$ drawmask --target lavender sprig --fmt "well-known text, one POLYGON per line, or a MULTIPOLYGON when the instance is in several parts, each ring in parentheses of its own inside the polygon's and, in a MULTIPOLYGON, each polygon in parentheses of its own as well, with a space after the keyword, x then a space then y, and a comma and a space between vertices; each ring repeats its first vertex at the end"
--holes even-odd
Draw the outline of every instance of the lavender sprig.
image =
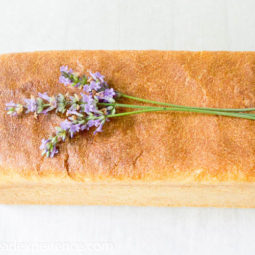
POLYGON ((53 157, 58 153, 58 149, 57 148, 58 144, 66 140, 66 137, 69 135, 70 138, 73 138, 75 134, 85 130, 89 130, 92 127, 96 127, 95 131, 93 133, 95 134, 99 132, 102 132, 102 128, 107 119, 105 115, 104 115, 97 116, 91 115, 85 118, 84 117, 83 115, 76 112, 72 112, 73 115, 64 121, 60 124, 60 127, 56 127, 56 135, 47 139, 43 139, 40 148, 42 151, 42 155, 46 155, 48 157, 53 157))
POLYGON ((42 142, 40 148, 42 151, 42 155, 46 155, 48 157, 53 157, 58 153, 57 144, 62 141, 65 141, 66 137, 66 131, 58 127, 56 127, 56 135, 47 139, 42 139, 42 142))
POLYGON ((73 70, 68 68, 68 66, 61 66, 60 69, 61 75, 59 78, 59 82, 65 85, 65 86, 70 85, 74 87, 81 88, 83 88, 87 83, 87 78, 85 75, 81 77, 78 76, 78 74, 74 73, 73 70))
POLYGON ((60 69, 61 75, 59 79, 60 83, 81 89, 83 91, 79 94, 67 95, 59 94, 55 96, 50 96, 46 93, 38 93, 38 98, 32 97, 25 100, 25 104, 16 104, 13 102, 6 104, 7 115, 15 116, 21 114, 25 111, 26 114, 33 113, 37 116, 39 114, 45 114, 54 111, 67 119, 61 122, 59 127, 56 127, 55 134, 47 139, 43 139, 40 147, 42 154, 48 157, 54 157, 58 152, 59 145, 68 138, 72 139, 77 134, 85 130, 89 130, 95 127, 94 134, 102 131, 102 127, 110 118, 150 112, 165 111, 188 112, 242 118, 255 120, 255 114, 245 113, 249 111, 255 111, 255 108, 237 109, 206 108, 198 107, 190 107, 159 102, 131 96, 116 92, 114 89, 109 87, 103 75, 98 72, 94 73, 90 71, 88 76, 84 75, 80 76, 67 66, 62 66, 60 69), (151 106, 124 104, 117 103, 116 100, 120 97, 160 106, 151 106), (140 110, 128 112, 116 113, 116 107, 132 108, 136 108, 140 110))
POLYGON ((6 110, 9 115, 14 116, 21 114, 25 111, 26 114, 31 113, 35 113, 36 115, 41 114, 46 114, 52 111, 63 114, 70 110, 74 110, 82 112, 98 112, 98 107, 97 105, 98 101, 97 97, 91 97, 93 96, 81 93, 81 97, 76 94, 72 96, 60 94, 51 97, 46 93, 38 93, 39 97, 35 98, 32 95, 30 99, 24 99, 25 104, 18 104, 11 102, 6 104, 6 110))
MULTIPOLYGON (((94 72, 89 71, 90 76, 82 75, 84 76, 79 77, 78 74, 74 73, 73 70, 68 68, 68 66, 61 66, 60 69, 61 75, 59 79, 59 82, 65 85, 65 86, 70 85, 70 86, 82 89, 87 93, 97 92, 101 92, 106 90, 110 88, 109 87, 103 76, 98 72, 92 73, 94 72)), ((113 96, 112 97, 117 95, 116 91, 113 96)), ((109 95, 109 90, 108 93, 109 95)))
POLYGON ((40 148, 43 152, 42 151, 42 156, 45 155, 52 158, 53 157, 58 153, 58 149, 57 149, 56 145, 58 141, 57 140, 57 136, 53 137, 52 137, 46 140, 47 139, 43 139, 40 148))
POLYGON ((59 127, 56 128, 56 135, 47 139, 43 139, 40 149, 43 151, 42 154, 52 158, 58 152, 57 147, 58 143, 65 141, 67 134, 72 139, 76 133, 95 127, 94 135, 95 133, 102 132, 102 128, 105 122, 108 121, 107 115, 114 115, 116 111, 115 107, 111 105, 99 108, 99 103, 115 103, 115 98, 117 94, 113 89, 109 87, 105 80, 103 75, 98 72, 95 73, 89 72, 90 77, 82 76, 81 78, 65 65, 60 68, 61 74, 59 82, 64 84, 65 86, 70 85, 78 88, 83 89, 84 93, 80 93, 80 97, 76 94, 68 97, 61 94, 59 94, 57 98, 53 97, 48 97, 46 93, 38 95, 49 103, 49 108, 41 111, 46 113, 56 108, 56 112, 67 113, 65 114, 69 117, 61 123, 59 127))

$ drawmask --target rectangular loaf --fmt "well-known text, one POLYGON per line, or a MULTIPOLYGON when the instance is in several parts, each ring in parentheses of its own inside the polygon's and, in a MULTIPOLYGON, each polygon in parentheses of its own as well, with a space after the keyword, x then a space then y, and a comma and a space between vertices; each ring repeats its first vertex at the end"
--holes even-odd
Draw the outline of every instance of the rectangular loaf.
POLYGON ((183 52, 161 51, 51 51, 43 52, 8 54, 0 56, 0 203, 39 204, 73 204, 174 206, 255 207, 255 121, 249 120, 185 113, 149 113, 111 119, 104 127, 103 132, 94 136, 90 131, 77 136, 70 142, 61 144, 61 152, 53 159, 42 157, 39 148, 42 139, 52 135, 55 126, 59 125, 61 118, 53 114, 44 115, 35 120, 33 116, 11 117, 6 114, 5 105, 8 101, 20 102, 31 95, 37 96, 38 92, 47 92, 51 95, 66 92, 75 93, 75 89, 66 87, 58 82, 60 65, 66 65, 84 74, 87 70, 100 71, 113 88, 127 94, 153 100, 191 106, 235 108, 255 107, 255 52, 183 52))

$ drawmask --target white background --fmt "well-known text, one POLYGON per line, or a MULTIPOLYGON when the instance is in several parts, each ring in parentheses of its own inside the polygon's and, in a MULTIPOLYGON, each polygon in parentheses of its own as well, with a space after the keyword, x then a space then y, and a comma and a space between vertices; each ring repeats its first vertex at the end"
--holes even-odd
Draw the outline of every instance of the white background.
MULTIPOLYGON (((171 0, 75 0, 40 0, 0 0, 0 53, 56 49, 153 49, 176 50, 255 50, 255 0, 249 0, 171 0)), ((0 254, 100 254, 203 254, 255 254, 255 211, 251 209, 180 208, 158 208, 82 206, 15 206, 0 205, 0 254)))

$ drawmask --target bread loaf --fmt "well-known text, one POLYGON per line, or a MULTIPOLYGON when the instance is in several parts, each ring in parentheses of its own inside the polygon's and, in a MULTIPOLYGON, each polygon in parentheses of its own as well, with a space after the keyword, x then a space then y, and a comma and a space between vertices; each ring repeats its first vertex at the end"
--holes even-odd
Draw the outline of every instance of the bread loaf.
POLYGON ((12 118, 6 114, 5 105, 9 101, 20 102, 31 95, 37 96, 38 92, 46 92, 50 95, 67 92, 75 93, 76 89, 66 87, 58 82, 60 65, 66 65, 81 73, 85 73, 89 70, 101 72, 113 88, 126 94, 159 101, 190 106, 233 108, 255 107, 255 52, 182 52, 160 51, 51 51, 43 52, 8 54, 0 56, 0 203, 39 204, 73 204, 174 206, 255 207, 255 122, 251 120, 179 112, 157 113, 150 113, 114 118, 104 126, 102 133, 84 132, 68 142, 61 144, 61 153, 52 159, 41 156, 39 148, 42 139, 50 136, 61 121, 61 117, 54 114, 40 115, 37 120, 31 114, 12 118))

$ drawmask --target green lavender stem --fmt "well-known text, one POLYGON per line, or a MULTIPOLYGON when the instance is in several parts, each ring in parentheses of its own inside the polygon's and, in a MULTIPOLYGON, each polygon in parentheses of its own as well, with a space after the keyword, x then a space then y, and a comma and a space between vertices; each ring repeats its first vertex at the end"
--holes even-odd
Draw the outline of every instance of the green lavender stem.
POLYGON ((107 115, 107 118, 119 117, 124 116, 137 114, 149 112, 153 112, 160 111, 164 112, 169 111, 178 111, 187 112, 200 113, 212 115, 226 116, 231 117, 241 118, 246 119, 255 120, 255 116, 249 115, 244 115, 231 113, 225 112, 216 112, 210 111, 204 112, 206 111, 201 112, 195 111, 189 111, 182 109, 178 108, 174 109, 176 108, 170 110, 158 109, 148 109, 136 111, 120 113, 111 115, 107 115))
MULTIPOLYGON (((188 107, 187 106, 172 104, 160 102, 150 100, 136 97, 131 96, 124 94, 118 92, 119 95, 125 98, 126 98, 142 102, 153 104, 162 105, 171 107, 186 108, 188 107)), ((255 108, 232 109, 228 108, 216 108, 198 107, 189 107, 187 108, 208 110, 222 112, 240 112, 255 111, 255 108)))
POLYGON ((153 109, 158 108, 162 108, 164 107, 148 106, 135 105, 127 104, 111 103, 98 103, 98 105, 103 106, 109 106, 120 107, 129 108, 133 108, 140 109, 138 108, 144 109, 148 109, 152 108, 153 109))
POLYGON ((253 114, 239 113, 230 112, 214 111, 202 109, 187 108, 182 108, 176 107, 178 108, 170 107, 172 108, 166 107, 152 107, 133 105, 125 104, 121 104, 115 103, 117 104, 100 103, 100 105, 109 105, 117 107, 132 108, 140 108, 144 110, 133 111, 131 112, 117 113, 119 114, 108 115, 109 118, 116 117, 125 116, 134 114, 138 114, 148 112, 152 112, 161 111, 163 112, 170 111, 199 113, 213 115, 224 116, 240 118, 247 119, 255 120, 255 115, 253 114))

